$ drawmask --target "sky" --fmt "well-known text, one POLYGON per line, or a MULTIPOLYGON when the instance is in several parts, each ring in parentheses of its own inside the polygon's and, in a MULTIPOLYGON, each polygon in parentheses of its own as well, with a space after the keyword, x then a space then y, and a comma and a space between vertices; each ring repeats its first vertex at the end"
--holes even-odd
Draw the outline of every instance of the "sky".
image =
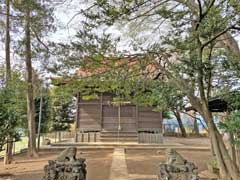
MULTIPOLYGON (((76 15, 79 11, 80 9, 84 9, 91 5, 91 4, 88 3, 91 1, 83 0, 65 0, 64 3, 58 3, 55 7, 55 23, 57 26, 57 31, 51 34, 48 38, 49 39, 55 42, 70 42, 73 40, 76 33, 81 27, 81 21, 84 18, 80 15, 76 15)), ((129 33, 127 28, 125 28, 125 24, 119 24, 118 26, 109 28, 110 29, 106 29, 106 33, 111 33, 113 38, 115 38, 119 36, 124 37, 122 38, 118 48, 121 50, 128 50, 130 43, 131 43, 128 37, 130 36, 134 36, 134 34, 129 33)), ((145 32, 143 27, 143 33, 139 34, 139 39, 143 36, 147 37, 144 39, 146 44, 152 42, 157 39, 156 34, 151 34, 148 27, 145 32)), ((4 44, 0 42, 0 62, 3 62, 5 54, 4 53, 4 44)), ((19 64, 23 65, 23 61, 18 59, 16 55, 12 54, 12 63, 15 64, 19 64)), ((168 27, 163 25, 160 32, 157 34, 164 34, 167 30, 168 32, 168 27)), ((35 69, 39 69, 39 62, 33 62, 33 65, 35 69)), ((239 40, 239 46, 240 44, 240 37, 236 38, 239 40)), ((103 32, 102 28, 99 32, 103 32)), ((42 41, 46 40, 48 39, 42 39, 44 40, 42 41)))

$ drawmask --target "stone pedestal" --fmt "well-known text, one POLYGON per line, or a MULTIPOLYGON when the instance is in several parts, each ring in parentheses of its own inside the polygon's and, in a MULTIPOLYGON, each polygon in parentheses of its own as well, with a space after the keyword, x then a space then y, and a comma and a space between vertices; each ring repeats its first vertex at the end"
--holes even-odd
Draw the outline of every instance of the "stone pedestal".
POLYGON ((48 161, 48 165, 45 166, 44 169, 45 174, 44 175, 43 180, 86 180, 86 173, 87 175, 86 168, 85 159, 80 158, 78 159, 75 158, 76 154, 76 149, 74 148, 68 148, 59 155, 61 156, 58 156, 57 160, 50 160, 48 161))
POLYGON ((166 154, 167 158, 167 159, 166 163, 164 163, 160 164, 159 169, 158 176, 158 180, 197 180, 199 179, 198 175, 198 171, 196 166, 192 163, 191 162, 187 162, 183 157, 174 150, 173 149, 169 149, 166 154))

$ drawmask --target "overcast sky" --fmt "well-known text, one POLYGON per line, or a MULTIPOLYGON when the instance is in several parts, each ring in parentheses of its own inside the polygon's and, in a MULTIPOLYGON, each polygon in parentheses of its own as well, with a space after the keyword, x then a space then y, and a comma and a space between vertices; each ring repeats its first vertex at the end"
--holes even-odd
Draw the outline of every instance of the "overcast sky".
MULTIPOLYGON (((74 16, 81 10, 79 9, 84 9, 91 5, 91 4, 86 3, 86 0, 68 0, 64 2, 66 3, 56 5, 55 8, 55 18, 56 16, 55 22, 57 29, 57 31, 51 34, 48 38, 53 41, 58 42, 69 42, 73 40, 74 40, 74 36, 81 26, 81 21, 84 18, 80 15, 74 16)), ((128 50, 130 42, 128 36, 132 36, 129 34, 128 29, 124 28, 124 24, 121 24, 121 25, 107 29, 108 30, 105 29, 107 33, 111 33, 113 37, 115 37, 119 36, 123 37, 119 47, 122 50, 128 50)), ((151 34, 148 28, 147 27, 145 31, 138 36, 143 36, 147 37, 143 40, 148 43, 156 41, 159 37, 156 36, 156 34, 151 34)), ((3 62, 4 60, 4 50, 3 52, 4 44, 0 42, 0 61, 3 62)), ((16 58, 16 55, 12 54, 12 64, 16 64, 15 63, 23 65, 23 61, 20 60, 16 58)), ((164 32, 168 30, 167 26, 163 26, 158 34, 159 35, 164 32)), ((36 69, 39 67, 38 62, 34 62, 33 65, 36 69)), ((239 39, 238 37, 239 41, 240 43, 240 37, 239 39)))

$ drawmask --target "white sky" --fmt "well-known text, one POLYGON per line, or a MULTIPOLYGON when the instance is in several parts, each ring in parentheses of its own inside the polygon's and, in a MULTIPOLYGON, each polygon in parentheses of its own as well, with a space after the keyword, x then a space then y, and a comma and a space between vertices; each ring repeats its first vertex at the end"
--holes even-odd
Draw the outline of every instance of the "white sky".
MULTIPOLYGON (((76 16, 73 20, 72 18, 80 9, 84 9, 89 5, 86 5, 86 0, 73 0, 69 1, 66 1, 66 3, 58 5, 54 8, 58 10, 55 13, 56 18, 55 22, 58 27, 57 31, 56 32, 51 34, 49 38, 54 41, 57 42, 69 42, 74 39, 74 36, 81 25, 81 21, 83 17, 79 16, 81 15, 76 16), (72 19, 70 23, 68 22, 72 19)), ((126 49, 129 47, 129 39, 128 39, 126 34, 128 33, 127 30, 120 26, 113 28, 114 27, 109 28, 106 32, 111 33, 113 37, 124 35, 119 47, 121 50, 126 49)), ((148 42, 152 42, 157 39, 155 34, 150 34, 146 30, 145 34, 143 33, 139 35, 142 36, 147 36, 146 41, 148 42)), ((0 43, 0 62, 4 61, 4 56, 5 56, 3 48, 4 48, 3 43, 0 43)), ((19 64, 19 59, 17 59, 13 54, 12 56, 12 64, 19 64)), ((39 66, 37 62, 36 62, 32 64, 36 70, 39 66)), ((162 32, 167 31, 167 27, 166 26, 162 28, 162 32)), ((239 42, 239 46, 240 44, 240 37, 238 38, 239 42)), ((23 64, 23 61, 20 61, 20 64, 23 64)))

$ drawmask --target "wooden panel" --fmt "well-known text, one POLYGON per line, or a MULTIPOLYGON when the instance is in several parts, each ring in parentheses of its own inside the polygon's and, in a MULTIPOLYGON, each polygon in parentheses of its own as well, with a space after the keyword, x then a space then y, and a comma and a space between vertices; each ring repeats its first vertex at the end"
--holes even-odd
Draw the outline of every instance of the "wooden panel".
POLYGON ((145 128, 154 129, 161 128, 161 127, 160 123, 152 122, 153 123, 147 122, 140 122, 139 125, 140 128, 145 128))
MULTIPOLYGON (((124 123, 122 124, 121 125, 121 132, 128 131, 136 131, 136 127, 135 124, 131 124, 133 123, 129 124, 124 123)), ((118 129, 118 123, 106 123, 108 124, 104 124, 104 130, 109 131, 117 131, 118 129)))
POLYGON ((100 103, 100 97, 97 99, 95 99, 85 100, 81 98, 80 101, 80 103, 87 103, 85 104, 90 103, 88 104, 95 103, 100 103))
POLYGON ((80 110, 83 111, 95 111, 99 113, 100 109, 99 110, 99 105, 95 104, 81 104, 80 106, 80 110))
POLYGON ((85 125, 92 124, 98 124, 98 121, 97 123, 95 119, 85 119, 80 122, 84 123, 85 125))
POLYGON ((135 106, 121 106, 121 117, 131 117, 135 118, 136 116, 136 110, 135 106))
POLYGON ((80 118, 81 116, 82 120, 87 119, 100 119, 99 114, 92 114, 84 112, 85 113, 81 113, 80 118))
POLYGON ((153 108, 151 107, 138 107, 139 112, 147 112, 152 111, 153 108))
MULTIPOLYGON (((126 106, 122 106, 120 107, 121 111, 121 117, 120 121, 121 131, 136 131, 136 110, 135 106, 132 106, 128 105, 126 106)), ((118 129, 119 124, 118 111, 118 107, 111 106, 107 105, 103 106, 103 126, 104 130, 111 131, 117 131, 118 129)))
POLYGON ((163 137, 162 133, 150 134, 152 133, 139 133, 138 135, 139 143, 163 143, 163 137))
POLYGON ((98 104, 94 105, 95 104, 82 104, 81 103, 79 112, 80 114, 80 122, 79 124, 81 129, 84 129, 101 130, 101 112, 98 104))
POLYGON ((148 107, 139 107, 138 118, 138 130, 160 130, 161 132, 162 126, 162 116, 160 112, 156 112, 152 111, 152 108, 148 107))
MULTIPOLYGON (((129 124, 134 123, 135 123, 135 118, 121 117, 120 121, 122 122, 120 123, 131 123, 129 124)), ((104 119, 104 123, 118 123, 119 119, 117 118, 109 117, 105 117, 104 119)))
POLYGON ((118 109, 119 108, 108 105, 104 105, 103 108, 103 118, 110 117, 118 117, 118 109))
POLYGON ((85 133, 79 132, 78 134, 77 132, 78 139, 77 137, 78 141, 79 142, 99 142, 100 140, 100 134, 99 132, 95 132, 85 133))
POLYGON ((111 94, 104 94, 103 97, 103 103, 108 104, 106 103, 111 103, 113 100, 113 98, 111 94))
POLYGON ((147 118, 151 117, 152 118, 159 118, 160 117, 159 112, 147 111, 143 112, 139 112, 139 117, 141 118, 145 118, 143 117, 147 118))
MULTIPOLYGON (((118 117, 118 107, 113 106, 105 103, 112 101, 112 97, 111 94, 104 94, 102 98, 95 100, 85 101, 81 100, 79 112, 79 118, 80 120, 79 127, 88 129, 95 128, 97 130, 102 128, 110 131, 118 129, 119 122, 118 117), (102 106, 101 101, 106 101, 102 106)), ((136 106, 130 105, 124 105, 120 107, 121 111, 121 131, 136 131, 136 127, 139 130, 162 130, 162 118, 161 113, 157 112, 153 112, 151 107, 140 107, 136 108, 136 106), (138 118, 138 122, 136 122, 137 120, 138 118)))
POLYGON ((157 122, 161 122, 161 118, 159 115, 159 118, 150 118, 152 117, 144 118, 139 118, 139 123, 144 122, 154 123, 157 122))

